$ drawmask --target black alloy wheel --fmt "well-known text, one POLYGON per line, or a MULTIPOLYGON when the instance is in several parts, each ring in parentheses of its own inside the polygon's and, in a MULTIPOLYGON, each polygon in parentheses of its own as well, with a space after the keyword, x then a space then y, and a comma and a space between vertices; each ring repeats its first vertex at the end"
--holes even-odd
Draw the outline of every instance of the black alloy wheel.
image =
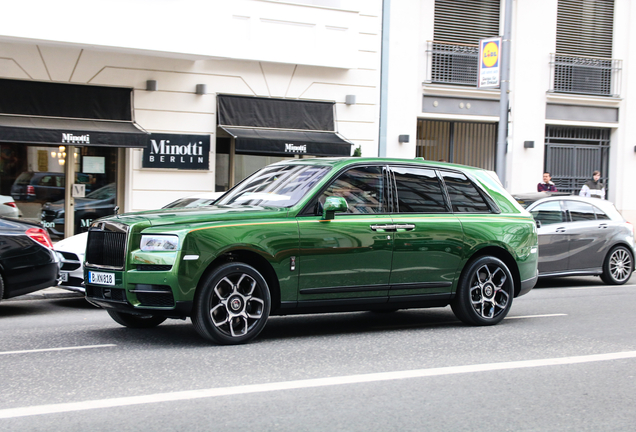
POLYGON ((151 315, 138 315, 120 312, 111 309, 107 309, 108 313, 114 321, 123 326, 130 328, 144 329, 149 328, 153 328, 161 324, 167 319, 166 317, 151 315))
POLYGON ((479 326, 492 325, 499 323, 506 316, 510 309, 514 294, 514 284, 512 276, 508 268, 503 261, 491 256, 484 256, 470 262, 465 269, 460 279, 456 295, 450 306, 458 319, 467 324, 479 326))
POLYGON ((627 282, 631 276, 634 269, 634 260, 631 252, 626 246, 617 246, 612 248, 606 257, 603 266, 603 272, 601 275, 602 280, 607 284, 614 285, 621 285, 627 282))
POLYGON ((202 337, 218 344, 228 345, 245 343, 255 338, 263 329, 269 316, 271 305, 271 299, 267 282, 259 272, 251 266, 243 263, 229 263, 220 266, 211 273, 200 286, 196 295, 192 321, 196 330, 202 337))

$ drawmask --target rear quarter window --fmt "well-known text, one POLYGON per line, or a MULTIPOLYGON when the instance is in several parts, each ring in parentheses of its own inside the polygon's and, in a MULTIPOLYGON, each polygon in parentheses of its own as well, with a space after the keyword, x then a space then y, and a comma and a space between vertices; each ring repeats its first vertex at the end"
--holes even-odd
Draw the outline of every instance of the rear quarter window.
POLYGON ((460 173, 443 172, 442 175, 444 179, 450 200, 453 212, 460 213, 490 213, 490 208, 481 194, 478 190, 466 176, 460 173))

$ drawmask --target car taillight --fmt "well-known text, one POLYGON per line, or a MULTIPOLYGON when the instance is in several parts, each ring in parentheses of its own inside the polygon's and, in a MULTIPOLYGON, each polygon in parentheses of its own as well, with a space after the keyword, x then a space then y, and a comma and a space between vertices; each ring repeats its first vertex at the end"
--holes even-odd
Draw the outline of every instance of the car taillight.
POLYGON ((51 240, 46 230, 39 228, 35 227, 27 229, 26 234, 28 236, 37 242, 49 248, 53 248, 51 240))
POLYGON ((35 189, 33 185, 27 185, 27 187, 26 192, 28 196, 35 196, 35 189))
POLYGON ((16 203, 14 202, 6 202, 2 204, 15 208, 17 208, 16 203))

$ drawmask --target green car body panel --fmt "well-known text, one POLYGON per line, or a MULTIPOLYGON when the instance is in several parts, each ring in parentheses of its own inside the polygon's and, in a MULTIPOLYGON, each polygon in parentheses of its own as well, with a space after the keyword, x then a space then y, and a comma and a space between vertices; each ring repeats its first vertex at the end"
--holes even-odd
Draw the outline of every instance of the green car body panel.
POLYGON ((494 256, 506 263, 514 279, 514 296, 525 294, 533 287, 537 276, 537 234, 534 219, 513 200, 491 173, 477 168, 416 160, 383 159, 375 158, 323 159, 317 158, 281 162, 275 165, 315 165, 329 169, 293 206, 281 208, 222 204, 192 209, 170 209, 129 213, 97 220, 90 230, 96 230, 105 223, 124 227, 127 231, 123 267, 115 269, 93 264, 86 253, 85 274, 88 301, 126 313, 145 312, 179 318, 191 316, 197 293, 206 277, 221 264, 228 262, 245 262, 257 269, 266 278, 272 299, 272 313, 283 314, 317 310, 363 310, 382 307, 394 299, 398 308, 407 307, 412 298, 414 307, 442 306, 450 303, 455 295, 463 269, 470 260, 482 255, 494 256), (481 213, 424 213, 336 214, 332 220, 308 210, 321 192, 343 170, 364 165, 383 166, 404 165, 463 173, 485 193, 495 212, 481 213), (90 283, 90 271, 114 274, 114 283, 108 290, 123 290, 125 298, 114 301, 106 296, 91 296, 92 287, 101 289, 101 285, 90 283), (141 251, 140 244, 142 235, 172 235, 179 238, 179 248, 167 251, 141 251), (171 291, 174 304, 144 306, 138 294, 144 290, 171 291), (328 305, 336 299, 338 307, 328 305), (303 305, 317 306, 303 309, 303 305))

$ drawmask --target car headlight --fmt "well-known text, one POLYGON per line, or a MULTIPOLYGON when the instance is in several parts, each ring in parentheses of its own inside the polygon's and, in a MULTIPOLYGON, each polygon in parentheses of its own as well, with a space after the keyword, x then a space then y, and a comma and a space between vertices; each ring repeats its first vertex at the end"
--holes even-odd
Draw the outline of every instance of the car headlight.
POLYGON ((179 240, 178 236, 170 235, 142 235, 140 247, 141 251, 174 251, 178 250, 179 244, 179 240))

